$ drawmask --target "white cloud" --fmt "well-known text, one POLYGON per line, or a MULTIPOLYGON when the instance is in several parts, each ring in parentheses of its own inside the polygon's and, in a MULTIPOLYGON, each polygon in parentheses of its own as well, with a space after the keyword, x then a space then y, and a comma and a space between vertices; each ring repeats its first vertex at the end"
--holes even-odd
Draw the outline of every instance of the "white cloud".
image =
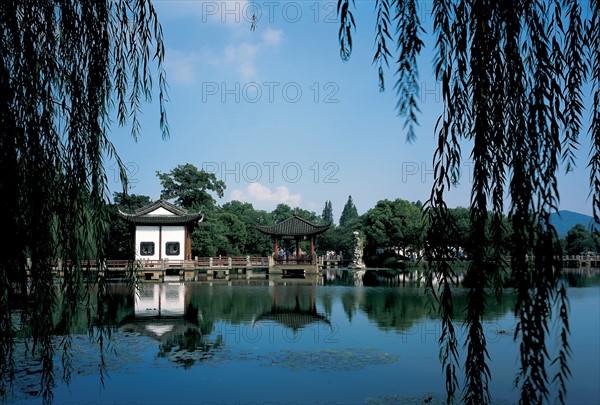
POLYGON ((226 56, 225 60, 235 67, 244 80, 256 79, 256 72, 255 61, 259 51, 259 45, 246 43, 242 43, 239 45, 229 45, 225 51, 226 56))
POLYGON ((194 52, 184 52, 168 48, 166 51, 164 65, 167 75, 167 79, 169 83, 174 84, 191 85, 196 83, 196 70, 195 66, 198 61, 198 55, 194 52))
POLYGON ((270 188, 259 183, 252 183, 247 186, 245 190, 233 189, 230 194, 229 200, 236 200, 255 204, 259 208, 273 208, 280 203, 284 203, 293 206, 298 206, 302 199, 301 194, 292 194, 286 186, 277 186, 273 192, 270 188))
MULTIPOLYGON (((229 38, 219 43, 208 43, 198 50, 187 52, 171 48, 166 49, 165 66, 170 84, 193 85, 198 83, 199 72, 203 66, 218 69, 220 74, 228 71, 233 72, 243 81, 258 81, 257 59, 269 49, 279 46, 284 40, 283 31, 267 27, 261 34, 253 33, 245 26, 227 24, 228 20, 234 20, 235 14, 234 10, 241 10, 243 15, 248 7, 247 1, 239 1, 226 5, 222 2, 218 3, 203 3, 199 6, 191 6, 177 1, 177 11, 173 11, 175 18, 183 18, 188 12, 196 16, 198 12, 203 13, 203 18, 217 18, 219 13, 223 12, 224 23, 229 28, 224 31, 229 38)), ((246 24, 243 17, 241 24, 246 24)))
POLYGON ((233 68, 238 75, 244 80, 258 80, 258 71, 256 63, 260 56, 266 49, 278 46, 283 40, 283 32, 280 30, 275 30, 268 28, 261 37, 249 36, 244 32, 243 36, 232 34, 233 42, 229 43, 219 50, 209 46, 204 47, 202 61, 220 69, 227 68, 233 68))
POLYGON ((218 54, 214 53, 210 48, 205 47, 199 52, 194 51, 186 52, 170 48, 166 50, 165 60, 164 64, 169 84, 175 84, 187 86, 197 84, 199 75, 198 72, 202 64, 208 64, 214 68, 222 69, 229 67, 233 67, 239 76, 246 81, 257 79, 257 75, 255 63, 260 50, 260 45, 245 42, 240 44, 232 44, 228 45, 218 54))
POLYGON ((266 44, 278 46, 282 41, 283 39, 283 31, 270 28, 267 28, 263 34, 262 33, 262 38, 266 44))

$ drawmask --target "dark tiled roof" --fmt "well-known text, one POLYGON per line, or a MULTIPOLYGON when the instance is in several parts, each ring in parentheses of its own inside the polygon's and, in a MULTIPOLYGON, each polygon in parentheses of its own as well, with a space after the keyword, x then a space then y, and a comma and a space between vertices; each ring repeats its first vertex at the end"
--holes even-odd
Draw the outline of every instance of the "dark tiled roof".
POLYGON ((130 214, 119 211, 119 215, 126 220, 135 224, 168 224, 172 225, 179 224, 185 224, 199 220, 202 221, 203 217, 203 213, 190 213, 186 210, 161 199, 151 204, 136 210, 133 214, 130 214), (163 208, 175 215, 148 215, 149 213, 154 211, 159 208, 163 208))
POLYGON ((137 224, 184 224, 203 219, 203 214, 200 213, 196 214, 191 214, 179 216, 173 215, 148 215, 140 216, 127 214, 120 212, 121 217, 130 222, 137 224))
POLYGON ((176 215, 184 215, 189 214, 187 210, 170 203, 167 200, 160 199, 155 202, 135 210, 134 214, 139 216, 140 215, 145 215, 159 208, 163 208, 172 213, 176 215))
POLYGON ((257 226, 258 230, 266 234, 278 236, 305 236, 316 235, 325 232, 332 224, 320 225, 316 225, 296 215, 295 215, 283 221, 282 221, 275 225, 269 226, 257 226))

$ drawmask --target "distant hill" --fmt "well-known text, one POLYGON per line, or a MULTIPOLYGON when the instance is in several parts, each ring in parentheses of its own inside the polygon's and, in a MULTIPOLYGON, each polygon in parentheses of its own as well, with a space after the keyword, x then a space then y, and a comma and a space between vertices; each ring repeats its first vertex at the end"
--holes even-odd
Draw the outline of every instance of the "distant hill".
POLYGON ((557 214, 551 214, 551 222, 555 227, 560 238, 564 238, 572 227, 579 223, 583 224, 588 229, 593 223, 593 217, 588 215, 583 214, 565 210, 561 210, 563 211, 559 211, 560 216, 557 214))

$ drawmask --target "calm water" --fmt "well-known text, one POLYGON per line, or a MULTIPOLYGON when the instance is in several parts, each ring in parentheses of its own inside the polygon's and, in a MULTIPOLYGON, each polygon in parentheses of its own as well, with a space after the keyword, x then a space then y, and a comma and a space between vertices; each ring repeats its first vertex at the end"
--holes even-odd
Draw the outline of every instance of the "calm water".
MULTIPOLYGON (((420 404, 430 396, 436 404, 444 399, 444 382, 438 358, 440 325, 431 312, 431 302, 420 287, 412 283, 389 286, 350 286, 331 276, 327 279, 291 280, 287 279, 224 281, 185 283, 145 283, 138 297, 128 294, 124 285, 114 285, 114 315, 118 322, 108 359, 108 375, 102 388, 98 370, 98 350, 85 334, 76 335, 73 344, 75 356, 75 372, 70 386, 59 383, 54 391, 56 403, 341 403, 345 404, 408 403, 420 404)), ((569 290, 571 313, 572 378, 569 384, 568 404, 600 404, 600 289, 598 281, 575 277, 569 290)), ((512 313, 514 299, 508 292, 503 303, 493 305, 485 325, 491 360, 491 393, 496 403, 513 403, 517 397, 513 384, 517 363, 517 346, 512 339, 515 323, 512 313)), ((22 360, 12 402, 37 403, 35 366, 22 360)), ((464 306, 465 292, 457 288, 457 305, 464 306)))

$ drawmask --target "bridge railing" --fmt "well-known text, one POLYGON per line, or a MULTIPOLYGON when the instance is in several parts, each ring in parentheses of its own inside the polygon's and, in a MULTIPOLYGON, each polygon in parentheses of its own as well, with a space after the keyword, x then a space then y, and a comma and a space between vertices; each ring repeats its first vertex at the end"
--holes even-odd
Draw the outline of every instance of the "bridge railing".
POLYGON ((283 257, 283 258, 276 256, 274 260, 277 265, 293 264, 304 265, 308 265, 313 264, 313 259, 309 256, 305 256, 298 258, 293 257, 287 258, 283 257))
POLYGON ((221 256, 219 257, 199 257, 189 260, 173 260, 169 259, 163 260, 139 260, 140 266, 145 269, 150 269, 154 268, 159 269, 174 268, 191 269, 204 267, 209 268, 225 267, 230 268, 256 266, 264 267, 269 265, 269 257, 251 256, 237 256, 225 257, 221 256))

